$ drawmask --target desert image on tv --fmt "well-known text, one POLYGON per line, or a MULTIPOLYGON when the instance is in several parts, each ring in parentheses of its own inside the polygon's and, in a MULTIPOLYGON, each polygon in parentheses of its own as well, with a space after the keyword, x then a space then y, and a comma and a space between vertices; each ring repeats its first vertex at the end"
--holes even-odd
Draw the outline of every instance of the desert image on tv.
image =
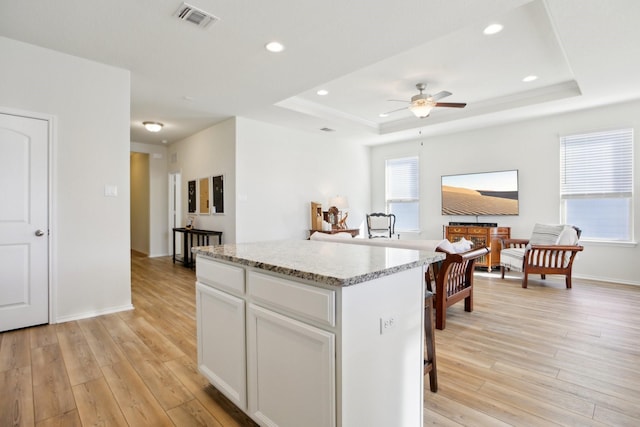
POLYGON ((518 208, 517 191, 497 191, 489 190, 485 191, 466 188, 442 185, 442 215, 518 215, 518 208))

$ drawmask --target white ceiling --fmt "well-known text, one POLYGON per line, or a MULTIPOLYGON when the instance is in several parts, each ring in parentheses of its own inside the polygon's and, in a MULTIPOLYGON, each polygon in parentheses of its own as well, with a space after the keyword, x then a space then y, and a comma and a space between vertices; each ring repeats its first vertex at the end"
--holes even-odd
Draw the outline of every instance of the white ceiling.
POLYGON ((275 0, 267 1, 190 0, 191 4, 221 19, 204 30, 173 16, 181 0, 1 0, 0 5, 0 35, 130 70, 131 74, 131 141, 152 143, 173 142, 235 115, 318 133, 322 127, 336 130, 326 135, 373 144, 438 133, 449 132, 640 98, 640 24, 640 2, 636 0, 341 0, 275 0), (417 119, 407 109, 382 118, 378 114, 405 106, 389 99, 409 100, 420 81, 428 84, 426 93, 453 92, 442 102, 467 102, 465 109, 437 108, 426 119, 417 119), (165 128, 156 135, 143 130, 142 121, 161 121, 165 128), (268 53, 263 46, 272 39, 282 42, 287 49, 279 54, 268 53), (481 32, 488 24, 499 22, 505 30, 488 37, 481 32), (540 79, 526 84, 521 79, 533 73, 540 79), (315 95, 320 88, 329 90, 327 97, 315 95))

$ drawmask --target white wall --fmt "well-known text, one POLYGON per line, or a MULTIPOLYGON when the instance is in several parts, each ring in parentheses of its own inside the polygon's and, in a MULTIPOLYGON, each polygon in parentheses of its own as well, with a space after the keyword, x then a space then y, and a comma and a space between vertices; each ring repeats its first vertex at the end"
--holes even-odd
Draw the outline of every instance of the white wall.
POLYGON ((168 207, 168 196, 169 192, 168 177, 168 170, 167 147, 165 146, 135 142, 131 142, 130 148, 131 152, 148 154, 149 168, 149 195, 149 223, 148 252, 149 256, 153 257, 170 255, 171 241, 172 237, 169 232, 168 207))
POLYGON ((149 184, 150 180, 149 167, 149 155, 145 153, 141 153, 131 152, 130 157, 130 229, 131 249, 149 255, 150 215, 150 197, 149 184))
POLYGON ((128 71, 0 37, 0 105, 5 107, 55 116, 52 147, 51 254, 52 317, 54 322, 86 317, 131 308, 129 230, 129 162, 130 76, 128 71), (116 185, 118 197, 104 197, 105 185, 116 185))
POLYGON ((196 215, 197 227, 224 232, 224 243, 307 238, 310 225, 310 201, 320 202, 327 210, 329 198, 339 194, 347 197, 350 205, 347 223, 350 228, 362 228, 369 205, 369 148, 342 143, 332 136, 297 131, 244 118, 235 117, 171 145, 168 149, 169 172, 181 172, 183 193, 182 210, 185 220, 187 215, 187 181, 224 173, 225 179, 225 215, 196 215))
POLYGON ((237 224, 236 241, 241 242, 307 238, 310 225, 310 202, 320 202, 326 211, 329 199, 339 194, 347 197, 350 206, 347 224, 350 228, 360 228, 370 205, 369 162, 369 148, 340 142, 333 134, 302 132, 244 118, 237 118, 236 152, 237 186, 237 224))
POLYGON ((225 210, 224 214, 202 215, 196 215, 196 228, 223 231, 223 243, 235 243, 236 224, 235 217, 235 119, 232 118, 170 145, 168 149, 169 167, 169 172, 181 172, 182 182, 182 217, 184 222, 187 217, 187 181, 214 176, 224 175, 224 202, 225 210))
MULTIPOLYGON (((442 226, 450 221, 475 221, 476 217, 450 217, 441 215, 440 179, 442 175, 512 169, 519 169, 520 215, 511 217, 480 217, 479 222, 496 222, 503 226, 510 226, 512 237, 528 238, 535 222, 560 223, 559 176, 559 136, 601 130, 632 127, 640 129, 640 102, 631 102, 588 110, 454 134, 428 137, 408 142, 372 147, 372 168, 371 172, 372 188, 372 210, 384 210, 384 159, 417 154, 420 158, 421 234, 423 238, 433 239, 442 237, 442 226)), ((620 245, 583 242, 585 249, 577 258, 574 265, 574 276, 627 283, 640 284, 640 248, 636 245, 620 245)), ((635 202, 635 224, 640 226, 640 198, 636 193, 635 202)), ((636 134, 634 168, 637 172, 640 164, 640 153, 636 134)), ((640 173, 635 173, 635 189, 640 188, 640 173)))

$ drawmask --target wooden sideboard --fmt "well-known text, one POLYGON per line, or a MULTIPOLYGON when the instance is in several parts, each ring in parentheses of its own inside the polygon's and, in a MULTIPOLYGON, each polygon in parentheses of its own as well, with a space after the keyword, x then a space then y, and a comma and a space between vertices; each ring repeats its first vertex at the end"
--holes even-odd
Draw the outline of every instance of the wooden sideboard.
POLYGON ((486 255, 477 259, 475 267, 486 267, 488 272, 495 267, 499 267, 500 261, 501 239, 510 239, 510 227, 497 227, 475 226, 450 226, 444 225, 444 237, 453 243, 464 238, 473 242, 474 247, 481 247, 485 246, 490 248, 490 252, 486 255))

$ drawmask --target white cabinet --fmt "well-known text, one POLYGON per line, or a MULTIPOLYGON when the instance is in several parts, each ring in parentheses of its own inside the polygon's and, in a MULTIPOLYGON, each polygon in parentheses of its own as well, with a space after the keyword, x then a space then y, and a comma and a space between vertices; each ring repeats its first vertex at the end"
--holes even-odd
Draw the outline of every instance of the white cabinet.
POLYGON ((242 297, 245 290, 244 269, 242 268, 198 257, 198 268, 196 288, 196 313, 198 333, 198 369, 219 390, 241 409, 247 410, 247 380, 245 334, 246 326, 246 302, 242 297))
POLYGON ((354 426, 383 427, 398 425, 413 427, 422 426, 423 352, 423 328, 424 274, 421 266, 371 278, 350 286, 329 286, 237 263, 213 260, 199 255, 197 259, 198 368, 216 387, 261 426, 278 427, 347 427, 354 426), (381 327, 388 319, 393 319, 393 329, 381 327))
POLYGON ((334 427, 336 422, 335 369, 335 334, 279 314, 250 303, 248 313, 248 325, 247 336, 249 407, 250 415, 262 425, 277 426, 334 427))
POLYGON ((201 373, 219 390, 241 409, 246 410, 247 406, 246 395, 246 358, 245 335, 246 304, 244 300, 199 282, 196 287, 198 350, 198 366, 201 373))

